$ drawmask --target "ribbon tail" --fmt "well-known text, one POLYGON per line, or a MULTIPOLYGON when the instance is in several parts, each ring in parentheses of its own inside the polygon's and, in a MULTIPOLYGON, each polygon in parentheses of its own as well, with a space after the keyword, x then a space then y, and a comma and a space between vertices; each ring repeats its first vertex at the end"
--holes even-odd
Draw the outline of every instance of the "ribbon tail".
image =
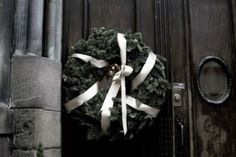
POLYGON ((125 65, 126 63, 126 45, 127 47, 126 43, 127 45, 127 40, 125 39, 124 34, 118 33, 117 35, 117 39, 120 50, 121 60, 122 65, 125 65))
POLYGON ((155 64, 157 56, 152 52, 150 52, 146 61, 140 72, 134 79, 132 82, 132 90, 136 89, 145 79, 146 78, 153 68, 155 64))
POLYGON ((72 55, 72 57, 81 59, 83 61, 87 63, 89 62, 93 65, 98 68, 102 68, 108 65, 109 65, 107 61, 99 59, 97 59, 93 57, 83 54, 76 53, 72 55))
POLYGON ((153 117, 154 119, 157 116, 160 110, 147 105, 140 102, 134 98, 130 96, 128 96, 127 95, 126 100, 127 105, 128 105, 136 110, 144 112, 149 115, 153 117))
POLYGON ((108 129, 110 126, 110 120, 111 112, 108 110, 103 110, 101 113, 101 126, 103 133, 107 134, 108 133, 108 129))
POLYGON ((69 113, 76 108, 82 105, 86 102, 93 98, 98 92, 99 81, 98 83, 97 81, 95 84, 91 86, 88 90, 83 93, 75 98, 71 100, 65 104, 65 107, 68 113, 69 113))
POLYGON ((112 108, 114 103, 112 99, 112 98, 116 97, 120 88, 120 81, 113 81, 111 85, 104 101, 101 109, 102 113, 101 111, 101 127, 103 132, 106 133, 107 133, 107 131, 110 125, 110 118, 111 114, 110 112, 110 108, 112 108))
POLYGON ((121 77, 121 95, 122 111, 122 123, 124 134, 124 136, 127 132, 127 113, 126 98, 126 94, 125 79, 123 74, 121 77))
POLYGON ((121 97, 122 113, 122 123, 124 134, 124 136, 127 132, 127 114, 126 99, 126 95, 125 78, 125 73, 126 69, 125 71, 126 59, 126 47, 127 41, 124 36, 124 34, 118 33, 117 36, 118 44, 120 49, 121 61, 122 65, 121 66, 121 97))

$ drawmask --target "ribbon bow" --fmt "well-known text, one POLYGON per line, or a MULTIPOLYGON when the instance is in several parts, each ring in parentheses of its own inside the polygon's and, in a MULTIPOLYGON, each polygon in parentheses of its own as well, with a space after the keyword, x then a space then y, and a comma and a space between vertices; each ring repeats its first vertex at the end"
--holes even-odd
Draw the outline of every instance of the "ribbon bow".
MULTIPOLYGON (((128 129, 127 128, 127 108, 126 104, 139 111, 142 111, 152 116, 152 117, 156 117, 159 112, 159 109, 154 108, 140 102, 139 101, 137 105, 137 100, 130 96, 126 95, 125 77, 130 75, 134 69, 126 64, 126 40, 124 34, 118 33, 117 35, 117 39, 120 50, 121 62, 121 67, 119 71, 115 73, 112 80, 113 80, 111 85, 106 96, 101 109, 101 127, 105 134, 110 126, 110 117, 111 115, 110 108, 112 108, 114 103, 112 99, 117 96, 119 90, 121 87, 121 94, 122 116, 122 123, 124 134, 126 134, 128 129)), ((82 105, 86 102, 93 98, 98 92, 99 88, 99 82, 97 82, 93 85, 86 91, 80 95, 66 103, 65 106, 68 112, 70 112, 74 109, 82 105)), ((154 53, 150 52, 146 61, 139 74, 135 78, 132 82, 132 90, 138 87, 145 79, 154 67, 157 58, 154 53)), ((89 62, 93 65, 99 68, 105 67, 110 64, 106 61, 97 59, 87 55, 81 54, 73 54, 72 57, 79 58, 85 62, 89 62)))
POLYGON ((106 132, 110 125, 110 112, 109 108, 111 108, 113 107, 113 103, 112 98, 117 96, 120 87, 121 85, 121 93, 122 113, 122 122, 124 134, 126 134, 127 130, 127 117, 126 98, 126 93, 125 80, 125 76, 129 76, 132 72, 133 70, 134 69, 126 65, 126 39, 125 39, 123 34, 118 33, 117 36, 118 44, 120 48, 121 64, 121 69, 114 75, 113 80, 113 81, 107 95, 106 96, 105 100, 101 109, 102 113, 101 125, 104 131, 106 132))

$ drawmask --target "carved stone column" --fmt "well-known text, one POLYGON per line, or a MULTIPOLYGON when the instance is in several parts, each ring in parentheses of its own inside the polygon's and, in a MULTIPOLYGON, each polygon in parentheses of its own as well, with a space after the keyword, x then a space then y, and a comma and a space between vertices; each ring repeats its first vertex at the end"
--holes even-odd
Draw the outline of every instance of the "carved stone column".
POLYGON ((14 41, 15 47, 15 55, 23 55, 28 53, 40 56, 42 55, 43 29, 44 6, 44 0, 16 0, 15 3, 15 17, 14 21, 15 21, 14 27, 15 43, 14 41))
POLYGON ((26 54, 27 50, 27 44, 28 20, 28 8, 29 0, 15 0, 15 7, 14 24, 14 54, 17 55, 21 55, 26 54))
POLYGON ((44 0, 30 0, 29 7, 29 23, 28 46, 28 52, 36 55, 41 56, 43 47, 42 48, 43 36, 43 25, 44 7, 44 0))
POLYGON ((61 48, 62 42, 61 44, 62 28, 62 0, 49 0, 48 4, 47 13, 48 11, 47 20, 47 40, 46 47, 47 57, 56 61, 59 62, 61 61, 61 48))

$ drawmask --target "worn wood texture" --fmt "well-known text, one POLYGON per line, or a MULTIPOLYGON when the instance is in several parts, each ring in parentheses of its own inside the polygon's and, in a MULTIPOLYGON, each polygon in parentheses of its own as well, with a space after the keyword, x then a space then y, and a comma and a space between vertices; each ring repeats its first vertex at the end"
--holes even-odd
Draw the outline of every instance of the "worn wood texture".
POLYGON ((189 110, 191 110, 191 102, 187 99, 191 97, 191 92, 189 92, 191 87, 190 80, 190 76, 189 64, 190 64, 188 56, 189 52, 189 48, 188 45, 190 40, 188 31, 189 27, 187 15, 187 5, 186 0, 182 0, 178 1, 174 0, 169 0, 169 12, 170 42, 170 59, 169 63, 171 67, 171 82, 176 83, 185 83, 185 88, 182 94, 182 106, 178 107, 174 107, 174 120, 175 130, 173 135, 175 141, 174 152, 177 157, 189 157, 191 148, 191 131, 188 129, 191 128, 190 121, 189 117, 191 116, 189 110), (183 142, 182 139, 180 129, 179 122, 183 124, 183 142))
MULTIPOLYGON (((192 63, 192 69, 194 72, 196 65, 197 67, 203 57, 210 55, 217 56, 223 59, 231 71, 235 74, 234 64, 235 52, 234 39, 233 35, 234 31, 232 28, 233 20, 231 14, 231 6, 229 2, 224 0, 191 0, 189 5, 190 9, 191 33, 192 63)), ((229 156, 231 157, 236 156, 236 119, 235 94, 235 89, 232 90, 230 99, 226 103, 219 105, 213 105, 205 102, 199 95, 199 94, 195 85, 193 90, 194 94, 193 98, 194 108, 194 124, 195 138, 194 136, 195 144, 195 156, 202 157, 222 157, 229 156)), ((217 86, 217 84, 209 85, 206 86, 217 86)), ((195 75, 191 75, 194 79, 195 75)), ((211 88, 215 87, 208 87, 211 88)))
MULTIPOLYGON (((174 114, 183 119, 185 129, 184 134, 184 147, 179 146, 179 134, 177 128, 175 128, 175 152, 176 156, 216 157, 229 156, 235 156, 236 135, 235 118, 236 120, 235 103, 234 97, 235 95, 235 86, 234 86, 228 101, 221 105, 214 105, 207 103, 200 97, 196 84, 196 69, 201 60, 206 56, 210 55, 219 57, 223 59, 229 68, 234 78, 235 72, 235 1, 214 0, 185 0, 179 1, 169 0, 170 38, 171 70, 172 82, 185 82, 186 88, 183 96, 184 102, 182 107, 175 107, 174 114)), ((203 81, 204 89, 210 90, 215 89, 226 83, 217 82, 209 84, 203 81)), ((224 76, 220 76, 225 73, 218 71, 215 78, 219 81, 224 76)))
POLYGON ((109 29, 115 29, 121 32, 124 32, 128 30, 128 29, 133 30, 134 28, 134 18, 135 14, 134 9, 134 2, 131 0, 112 0, 112 2, 109 0, 104 0, 102 1, 98 0, 94 0, 89 2, 89 29, 95 27, 105 27, 109 29))
MULTIPOLYGON (((68 39, 64 39, 67 40, 68 40, 68 45, 65 45, 65 46, 67 49, 71 47, 76 42, 83 37, 83 4, 83 0, 74 0, 73 2, 69 2, 66 7, 65 5, 63 6, 68 8, 66 9, 65 7, 64 11, 65 9, 64 13, 68 12, 67 18, 66 16, 65 19, 68 19, 67 27, 68 35, 68 39)), ((65 23, 64 26, 66 25, 65 23)), ((65 29, 64 31, 66 31, 65 29)))

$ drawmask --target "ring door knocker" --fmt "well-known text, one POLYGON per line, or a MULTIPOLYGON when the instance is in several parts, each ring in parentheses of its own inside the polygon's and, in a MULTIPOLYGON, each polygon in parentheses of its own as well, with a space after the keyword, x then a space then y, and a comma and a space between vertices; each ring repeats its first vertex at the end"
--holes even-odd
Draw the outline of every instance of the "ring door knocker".
POLYGON ((231 75, 229 69, 225 63, 221 58, 213 56, 208 56, 204 58, 203 58, 197 68, 197 84, 198 90, 202 98, 207 102, 211 104, 221 104, 226 101, 230 94, 232 84, 232 80, 231 75))

